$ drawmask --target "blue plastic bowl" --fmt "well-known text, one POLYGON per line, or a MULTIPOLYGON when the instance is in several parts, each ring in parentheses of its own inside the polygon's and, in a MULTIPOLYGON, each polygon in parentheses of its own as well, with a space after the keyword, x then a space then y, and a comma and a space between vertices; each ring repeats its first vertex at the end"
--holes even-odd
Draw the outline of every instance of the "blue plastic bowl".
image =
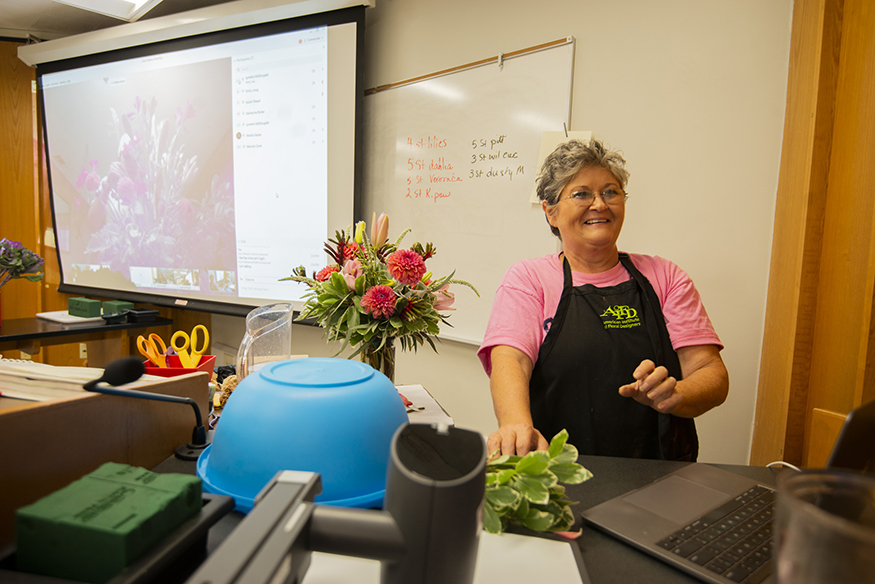
POLYGON ((196 470, 207 492, 233 496, 238 511, 249 512, 256 496, 275 474, 282 470, 312 471, 321 474, 323 490, 315 502, 350 507, 380 507, 383 500, 391 440, 396 429, 407 421, 406 409, 393 384, 386 376, 364 363, 344 359, 310 358, 277 362, 249 375, 237 386, 225 405, 212 442, 199 457, 196 470))

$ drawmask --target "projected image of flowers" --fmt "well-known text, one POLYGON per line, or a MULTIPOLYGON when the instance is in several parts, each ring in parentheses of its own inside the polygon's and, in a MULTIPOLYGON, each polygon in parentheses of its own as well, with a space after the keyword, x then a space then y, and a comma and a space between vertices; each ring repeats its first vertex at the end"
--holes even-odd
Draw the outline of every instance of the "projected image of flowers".
POLYGON ((186 123, 198 114, 191 102, 178 105, 173 117, 162 119, 157 115, 158 100, 154 97, 141 98, 137 96, 129 111, 120 114, 113 107, 109 111, 118 145, 117 156, 114 160, 91 160, 81 169, 75 186, 88 203, 87 223, 91 233, 86 252, 92 261, 110 265, 112 270, 126 273, 131 266, 183 268, 206 266, 216 269, 234 269, 233 189, 230 169, 222 175, 214 174, 208 192, 193 192, 192 184, 199 170, 197 156, 186 153, 185 132, 186 123))

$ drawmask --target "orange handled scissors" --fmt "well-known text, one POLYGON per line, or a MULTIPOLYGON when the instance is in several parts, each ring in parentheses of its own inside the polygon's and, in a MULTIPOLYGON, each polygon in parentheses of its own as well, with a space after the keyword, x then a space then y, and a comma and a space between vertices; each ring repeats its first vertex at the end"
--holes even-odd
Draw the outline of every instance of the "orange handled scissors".
POLYGON ((156 366, 162 368, 167 368, 165 355, 167 351, 166 345, 161 337, 152 332, 147 339, 141 335, 137 337, 137 345, 140 353, 156 366))
POLYGON ((171 339, 171 346, 177 353, 183 368, 196 368, 209 343, 209 333, 204 325, 196 325, 192 330, 190 335, 181 330, 174 333, 171 339), (198 331, 201 330, 204 338, 203 343, 199 350, 197 347, 198 342, 198 331), (184 343, 178 347, 177 340, 182 339, 184 343))

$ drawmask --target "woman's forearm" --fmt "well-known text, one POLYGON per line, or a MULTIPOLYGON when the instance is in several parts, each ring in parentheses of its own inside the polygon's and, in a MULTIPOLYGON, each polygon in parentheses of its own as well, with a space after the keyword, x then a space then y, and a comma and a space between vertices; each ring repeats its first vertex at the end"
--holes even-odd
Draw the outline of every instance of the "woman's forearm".
POLYGON ((723 403, 728 395, 729 383, 728 372, 716 346, 708 345, 681 348, 677 351, 684 377, 677 385, 677 391, 683 395, 683 400, 672 413, 680 417, 696 417, 723 403))
POLYGON ((531 366, 525 366, 529 362, 527 357, 518 350, 503 346, 493 348, 492 355, 492 370, 490 378, 490 388, 493 400, 494 410, 499 426, 514 423, 532 423, 529 398, 529 381, 531 374, 531 366))
POLYGON ((531 360, 524 353, 511 347, 500 346, 493 348, 491 353, 492 369, 490 377, 490 389, 492 394, 494 409, 499 429, 490 435, 487 441, 487 446, 490 453, 525 455, 531 450, 546 449, 548 445, 544 438, 533 425, 529 397, 529 382, 532 370, 531 360))

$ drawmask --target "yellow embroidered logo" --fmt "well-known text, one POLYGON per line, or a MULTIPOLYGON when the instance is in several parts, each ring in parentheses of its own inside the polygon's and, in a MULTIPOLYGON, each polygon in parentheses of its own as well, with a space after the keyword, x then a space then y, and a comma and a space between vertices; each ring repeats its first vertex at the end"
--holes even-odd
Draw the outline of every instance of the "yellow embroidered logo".
POLYGON ((603 318, 612 316, 616 319, 625 320, 637 317, 637 312, 635 309, 628 306, 622 306, 616 305, 612 307, 608 307, 604 313, 600 316, 603 318))
POLYGON ((603 323, 606 329, 633 328, 641 325, 637 310, 629 306, 614 305, 607 308, 604 313, 599 316, 604 319, 603 323))

